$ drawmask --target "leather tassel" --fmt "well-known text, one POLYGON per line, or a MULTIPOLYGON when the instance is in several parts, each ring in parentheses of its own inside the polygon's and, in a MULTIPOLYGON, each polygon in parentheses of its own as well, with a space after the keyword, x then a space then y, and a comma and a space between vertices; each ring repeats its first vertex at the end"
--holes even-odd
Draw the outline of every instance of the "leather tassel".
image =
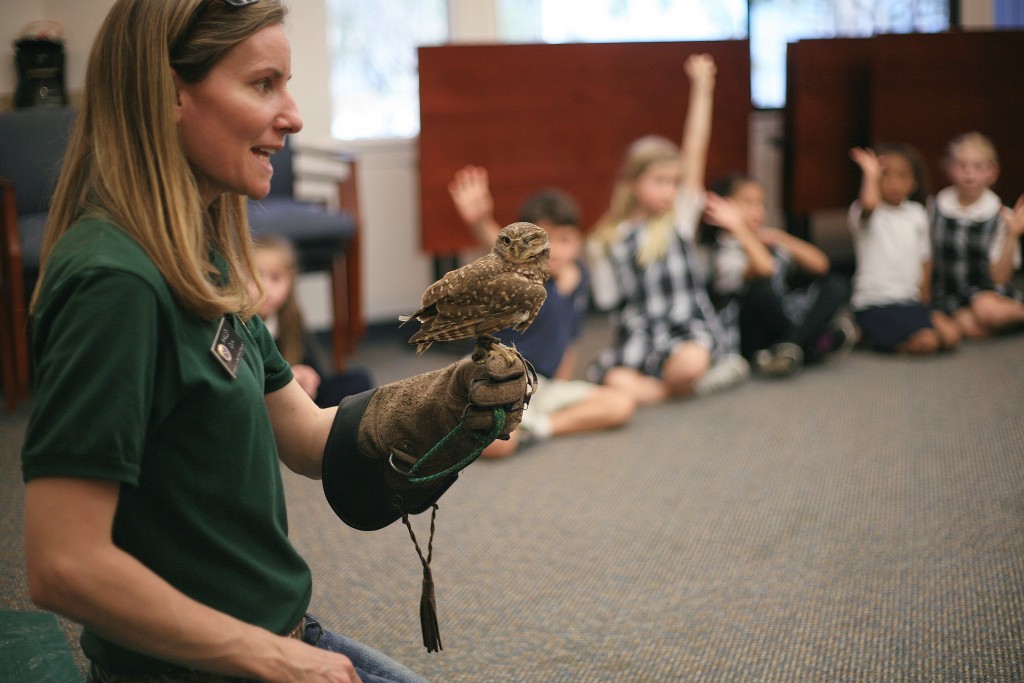
POLYGON ((443 649, 440 637, 436 608, 434 586, 432 575, 429 565, 424 564, 423 573, 422 591, 420 605, 420 618, 423 637, 423 643, 428 652, 436 652, 443 649))
POLYGON ((402 520, 408 530, 415 547, 423 568, 423 576, 420 606, 420 619, 424 645, 428 652, 436 652, 443 649, 440 636, 436 610, 435 593, 434 584, 430 564, 432 557, 432 548, 436 516, 438 507, 435 502, 432 507, 429 542, 427 556, 423 554, 416 538, 407 514, 403 511, 402 520))

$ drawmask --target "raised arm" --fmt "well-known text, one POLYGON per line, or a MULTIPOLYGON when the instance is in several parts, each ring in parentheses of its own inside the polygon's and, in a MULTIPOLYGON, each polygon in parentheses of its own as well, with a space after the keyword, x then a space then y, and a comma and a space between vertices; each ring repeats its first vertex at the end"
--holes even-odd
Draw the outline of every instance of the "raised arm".
POLYGON ((866 219, 877 206, 881 198, 880 180, 881 176, 881 164, 873 149, 855 147, 850 150, 850 157, 862 170, 862 182, 858 198, 862 211, 862 218, 866 219))
POLYGON ((711 133, 713 100, 716 72, 716 66, 711 56, 707 54, 693 54, 688 57, 684 67, 690 82, 690 95, 683 130, 681 149, 681 171, 683 184, 694 193, 704 193, 706 165, 711 133))
POLYGON ((778 228, 761 228, 761 239, 768 245, 778 244, 789 251, 798 267, 806 272, 816 276, 826 275, 830 268, 830 260, 823 250, 809 242, 778 228))
POLYGON ((746 224, 734 199, 722 197, 714 193, 708 193, 705 215, 709 223, 717 225, 731 234, 741 246, 747 258, 747 266, 743 275, 744 281, 771 277, 775 273, 776 267, 775 259, 765 244, 746 224))
POLYGON ((457 172, 448 186, 450 195, 461 218, 471 230, 481 246, 489 250, 493 246, 501 227, 493 217, 493 199, 489 189, 488 171, 484 168, 470 165, 464 167, 457 172))

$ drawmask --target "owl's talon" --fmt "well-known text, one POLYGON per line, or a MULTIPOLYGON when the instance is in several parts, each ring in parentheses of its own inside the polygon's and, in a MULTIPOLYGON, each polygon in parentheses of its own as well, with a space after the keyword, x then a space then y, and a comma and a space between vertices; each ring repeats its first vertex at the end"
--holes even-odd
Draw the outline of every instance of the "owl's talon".
POLYGON ((492 353, 503 359, 508 367, 512 367, 516 363, 519 356, 518 352, 506 346, 496 337, 488 333, 477 338, 471 358, 476 364, 483 364, 492 353))
POLYGON ((478 337, 474 345, 474 349, 472 355, 472 360, 478 364, 483 364, 491 351, 502 347, 500 342, 494 335, 486 334, 478 337))

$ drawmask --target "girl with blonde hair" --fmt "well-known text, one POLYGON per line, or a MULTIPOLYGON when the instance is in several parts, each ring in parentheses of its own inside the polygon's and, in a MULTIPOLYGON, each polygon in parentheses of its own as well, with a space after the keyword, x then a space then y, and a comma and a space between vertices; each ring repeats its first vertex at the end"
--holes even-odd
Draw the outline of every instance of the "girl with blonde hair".
MULTIPOLYGON (((259 304, 258 313, 274 339, 282 356, 289 364, 296 379, 309 396, 321 407, 336 405, 345 397, 370 389, 374 384, 368 372, 360 368, 352 368, 337 372, 330 370, 330 361, 326 352, 307 328, 298 297, 296 283, 299 272, 299 260, 295 247, 286 237, 278 235, 265 235, 254 238, 255 260, 259 282, 263 285, 264 295, 259 304)), ((259 296, 255 279, 251 286, 254 297, 259 296)))
POLYGON ((731 386, 749 376, 749 366, 740 356, 729 352, 726 333, 710 301, 693 239, 704 208, 704 177, 710 133, 715 66, 710 55, 698 54, 689 56, 684 68, 692 84, 681 149, 661 136, 645 136, 630 145, 615 186, 607 213, 600 219, 588 242, 587 251, 592 271, 595 303, 602 309, 616 309, 617 332, 614 346, 604 350, 590 369, 590 379, 627 391, 642 405, 731 386))
POLYGON ((995 146, 989 138, 977 131, 956 136, 948 145, 945 166, 951 185, 939 191, 928 205, 933 251, 931 298, 933 305, 953 318, 965 338, 985 337, 1024 326, 1024 296, 1012 286, 1013 275, 1021 265, 1020 239, 1024 234, 1024 193, 1018 198, 1013 208, 1006 207, 992 189, 999 175, 999 162, 995 146))

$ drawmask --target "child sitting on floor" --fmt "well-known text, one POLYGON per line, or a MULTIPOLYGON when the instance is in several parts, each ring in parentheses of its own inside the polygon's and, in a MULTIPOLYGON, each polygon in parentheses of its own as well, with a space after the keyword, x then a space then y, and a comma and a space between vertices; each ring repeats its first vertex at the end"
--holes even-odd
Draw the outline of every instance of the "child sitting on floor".
POLYGON ((1024 195, 1020 196, 1012 210, 1004 206, 991 188, 999 175, 999 164, 995 146, 981 133, 973 132, 959 136, 949 144, 946 162, 946 170, 952 185, 940 191, 929 206, 933 253, 932 301, 935 305, 953 317, 964 336, 978 338, 1024 326, 1024 305, 1010 284, 1013 274, 1021 265, 1020 239, 1024 232, 1024 195))
POLYGON ((295 293, 295 284, 298 268, 297 256, 294 247, 286 238, 272 235, 254 238, 256 265, 266 293, 258 311, 278 346, 283 357, 291 365, 293 374, 300 385, 320 407, 336 406, 346 396, 370 389, 375 385, 367 371, 360 369, 351 369, 336 373, 325 371, 331 365, 321 358, 325 354, 306 328, 295 293))
POLYGON ((857 264, 851 304, 864 341, 876 350, 920 354, 956 349, 961 337, 955 323, 940 310, 929 310, 932 253, 925 208, 920 202, 926 193, 923 187, 923 165, 915 151, 906 146, 890 145, 877 150, 857 148, 851 149, 850 156, 862 170, 862 184, 858 198, 850 207, 848 221, 855 247, 857 264))
POLYGON ((749 364, 739 355, 730 353, 728 333, 711 304, 694 238, 704 207, 705 168, 711 129, 711 115, 716 66, 709 55, 696 53, 687 59, 684 69, 690 80, 690 94, 681 147, 661 136, 641 137, 630 146, 614 188, 609 208, 597 225, 588 242, 595 301, 600 308, 615 311, 616 331, 615 342, 601 353, 591 370, 591 379, 630 392, 641 405, 706 393, 739 384, 749 376, 749 364))
POLYGON ((709 196, 706 213, 708 222, 719 227, 713 258, 714 270, 713 288, 718 295, 735 296, 739 304, 738 312, 741 352, 763 376, 782 377, 791 375, 808 362, 820 361, 826 354, 853 345, 855 333, 852 322, 836 313, 849 301, 849 283, 845 277, 831 272, 829 257, 816 246, 783 230, 764 225, 767 212, 765 187, 753 177, 736 173, 719 182, 709 196))

